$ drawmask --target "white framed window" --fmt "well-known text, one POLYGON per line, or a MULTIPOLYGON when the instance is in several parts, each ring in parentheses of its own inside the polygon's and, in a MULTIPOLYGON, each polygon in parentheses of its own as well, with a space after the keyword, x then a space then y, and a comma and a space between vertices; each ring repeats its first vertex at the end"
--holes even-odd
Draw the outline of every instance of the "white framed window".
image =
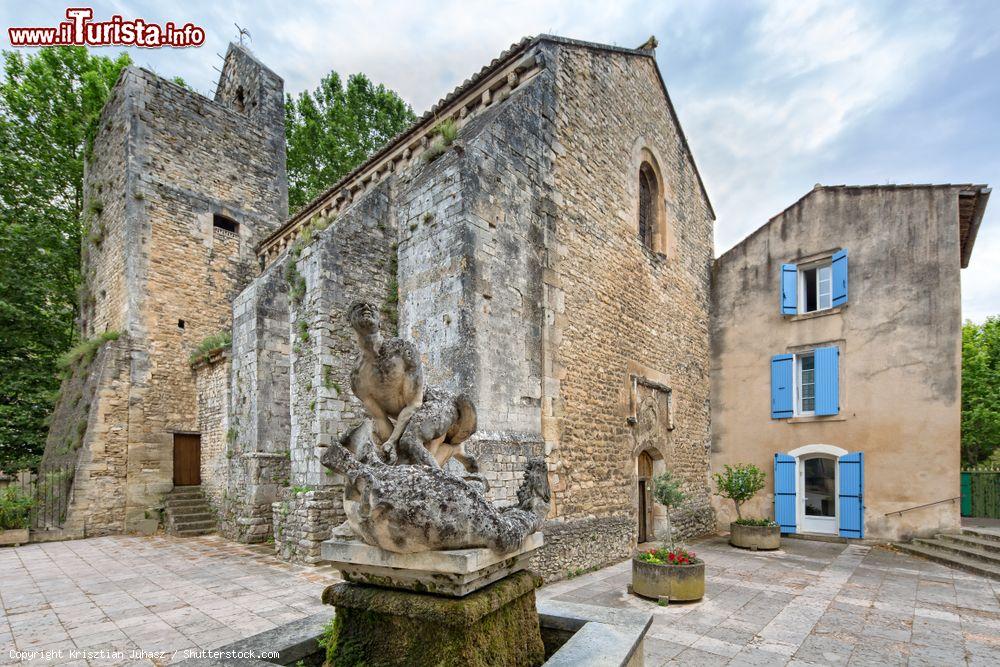
POLYGON ((832 305, 832 289, 833 283, 832 262, 828 259, 823 261, 804 265, 798 267, 798 292, 799 298, 798 313, 807 313, 830 309, 832 305))
POLYGON ((810 416, 815 414, 816 396, 815 355, 811 352, 795 355, 794 369, 795 393, 795 416, 810 416))

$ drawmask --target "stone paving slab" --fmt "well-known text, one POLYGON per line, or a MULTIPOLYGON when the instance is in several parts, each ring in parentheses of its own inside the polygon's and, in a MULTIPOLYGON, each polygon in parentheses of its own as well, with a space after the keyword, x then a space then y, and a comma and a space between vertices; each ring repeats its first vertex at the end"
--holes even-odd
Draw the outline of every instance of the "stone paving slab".
POLYGON ((324 587, 340 579, 335 570, 284 563, 275 558, 272 545, 247 546, 212 536, 191 538, 113 536, 0 549, 0 664, 161 665, 189 657, 184 649, 209 650, 281 625, 329 610, 319 599, 324 587), (131 651, 144 651, 148 654, 133 661, 131 651))
POLYGON ((830 665, 992 666, 1000 664, 1000 583, 884 548, 786 539, 779 551, 751 553, 730 547, 723 538, 712 538, 691 545, 706 562, 706 596, 701 602, 663 607, 625 593, 632 567, 629 561, 541 588, 536 595, 542 599, 651 611, 655 616, 645 643, 645 664, 649 667, 665 665, 787 665, 795 667, 830 665))

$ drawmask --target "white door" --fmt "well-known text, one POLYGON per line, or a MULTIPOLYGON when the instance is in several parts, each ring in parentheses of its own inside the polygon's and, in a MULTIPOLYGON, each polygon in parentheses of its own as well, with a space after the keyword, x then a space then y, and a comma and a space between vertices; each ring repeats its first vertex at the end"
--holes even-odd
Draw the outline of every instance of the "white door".
POLYGON ((837 503, 837 458, 827 456, 813 456, 799 458, 799 480, 797 497, 800 522, 802 532, 813 533, 838 534, 837 503))

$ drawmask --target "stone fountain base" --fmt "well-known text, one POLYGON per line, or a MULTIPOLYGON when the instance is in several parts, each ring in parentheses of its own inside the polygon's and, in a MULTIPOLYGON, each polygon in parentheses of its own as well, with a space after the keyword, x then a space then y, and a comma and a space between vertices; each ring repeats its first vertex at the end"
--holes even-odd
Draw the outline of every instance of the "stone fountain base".
POLYGON ((545 657, 534 593, 542 579, 525 570, 530 554, 543 544, 541 532, 530 535, 516 552, 504 554, 481 548, 398 554, 357 541, 329 540, 322 545, 323 558, 340 571, 345 580, 324 590, 323 601, 335 607, 335 646, 329 663, 339 665, 541 665, 545 657))
POLYGON ((526 571, 518 571, 463 597, 452 597, 345 582, 332 585, 324 591, 323 601, 335 607, 335 646, 328 662, 337 665, 385 665, 508 666, 541 665, 546 657, 535 602, 535 589, 542 583, 540 578, 526 571))

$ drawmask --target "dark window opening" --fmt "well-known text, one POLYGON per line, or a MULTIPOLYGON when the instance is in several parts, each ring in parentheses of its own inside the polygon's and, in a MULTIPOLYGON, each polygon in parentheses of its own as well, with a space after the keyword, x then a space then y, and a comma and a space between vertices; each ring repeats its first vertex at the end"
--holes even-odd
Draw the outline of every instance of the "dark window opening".
POLYGON ((181 329, 185 329, 185 322, 183 319, 179 319, 177 323, 178 328, 181 329))
POLYGON ((815 268, 802 271, 803 277, 805 304, 804 312, 812 312, 817 310, 817 291, 816 287, 817 279, 817 270, 815 268))
POLYGON ((242 87, 238 87, 236 93, 234 101, 234 105, 237 111, 244 112, 245 108, 245 103, 244 92, 242 87))
POLYGON ((655 175, 649 165, 644 163, 640 168, 639 179, 639 237, 645 247, 651 250, 653 249, 653 230, 655 222, 656 208, 656 184, 655 175))
POLYGON ((238 235, 239 231, 239 224, 231 219, 219 214, 215 214, 213 218, 213 227, 238 235))

